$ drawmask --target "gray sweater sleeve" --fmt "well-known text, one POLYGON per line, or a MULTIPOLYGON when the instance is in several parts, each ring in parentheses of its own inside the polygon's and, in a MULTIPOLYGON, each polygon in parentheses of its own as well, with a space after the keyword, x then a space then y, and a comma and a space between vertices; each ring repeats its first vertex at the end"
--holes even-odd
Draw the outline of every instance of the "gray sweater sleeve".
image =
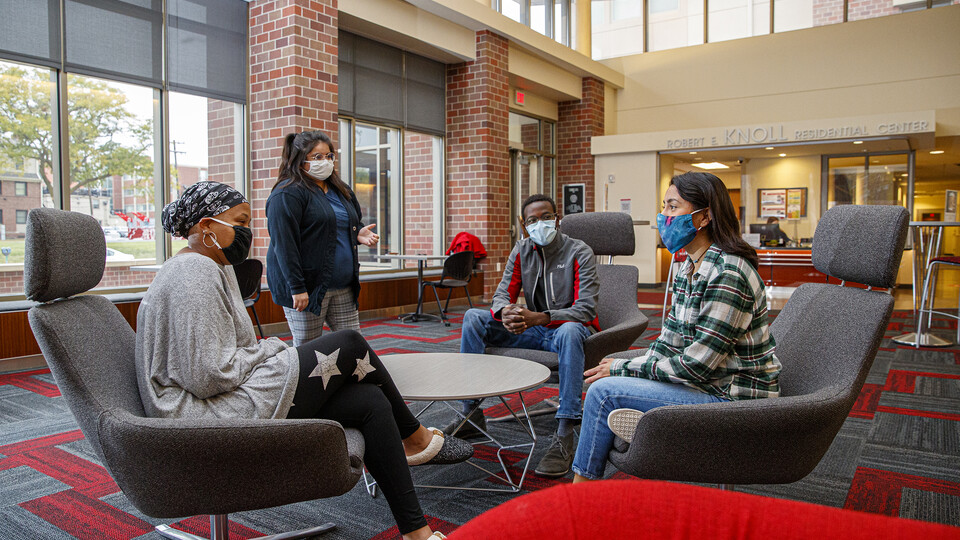
POLYGON ((232 267, 225 267, 200 254, 182 254, 164 264, 144 298, 138 314, 137 355, 139 384, 145 408, 150 415, 167 417, 206 416, 251 418, 285 417, 291 405, 299 373, 299 365, 295 349, 290 349, 280 340, 273 338, 257 341, 242 301, 232 267))

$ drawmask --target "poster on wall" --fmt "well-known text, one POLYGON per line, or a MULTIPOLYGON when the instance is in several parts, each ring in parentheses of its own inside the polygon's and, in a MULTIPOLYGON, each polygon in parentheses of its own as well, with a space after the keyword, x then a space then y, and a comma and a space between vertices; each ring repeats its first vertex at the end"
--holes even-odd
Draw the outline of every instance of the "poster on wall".
POLYGON ((628 198, 621 198, 620 201, 620 212, 628 214, 632 214, 632 200, 628 198))
POLYGON ((788 188, 784 189, 758 189, 758 218, 772 217, 791 219, 798 219, 807 215, 807 188, 788 188))
POLYGON ((958 190, 946 190, 945 195, 945 202, 944 221, 951 222, 957 222, 957 208, 958 190))
POLYGON ((567 215, 584 212, 585 184, 570 184, 563 187, 563 196, 562 207, 564 215, 567 215))

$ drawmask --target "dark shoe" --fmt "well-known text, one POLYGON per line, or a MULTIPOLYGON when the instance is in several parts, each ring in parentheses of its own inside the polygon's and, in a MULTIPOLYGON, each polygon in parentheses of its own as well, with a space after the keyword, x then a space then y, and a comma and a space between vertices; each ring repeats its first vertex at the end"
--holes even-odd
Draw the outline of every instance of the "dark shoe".
POLYGON ((575 448, 576 450, 573 431, 564 437, 554 434, 551 444, 547 451, 535 469, 535 474, 546 477, 561 477, 567 474, 570 470, 574 458, 575 448))
POLYGON ((487 430, 485 417, 481 409, 476 409, 468 418, 469 421, 465 422, 455 434, 454 432, 461 421, 460 415, 443 429, 444 434, 449 436, 454 435, 461 439, 469 439, 473 438, 486 437, 480 430, 487 430), (476 424, 480 429, 479 429, 469 422, 471 421, 476 424))

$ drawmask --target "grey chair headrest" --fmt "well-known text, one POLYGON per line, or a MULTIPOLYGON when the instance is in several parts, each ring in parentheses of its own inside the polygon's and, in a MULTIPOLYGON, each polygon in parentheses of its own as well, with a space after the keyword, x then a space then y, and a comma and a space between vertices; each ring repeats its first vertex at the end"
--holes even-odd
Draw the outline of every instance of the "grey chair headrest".
POLYGON ((635 250, 635 235, 633 223, 631 216, 625 213, 617 212, 589 212, 573 214, 562 217, 560 229, 564 234, 582 241, 591 247, 595 255, 632 255, 635 250))
POLYGON ((909 213, 903 206, 869 205, 840 205, 825 211, 817 226, 812 247, 812 262, 817 270, 832 277, 876 287, 889 288, 894 286, 900 264, 909 223, 909 213))
POLYGON ((48 208, 38 208, 30 211, 27 220, 24 269, 24 293, 28 299, 43 302, 72 296, 90 290, 98 284, 103 276, 106 259, 106 249, 103 231, 96 219, 88 215, 48 208))

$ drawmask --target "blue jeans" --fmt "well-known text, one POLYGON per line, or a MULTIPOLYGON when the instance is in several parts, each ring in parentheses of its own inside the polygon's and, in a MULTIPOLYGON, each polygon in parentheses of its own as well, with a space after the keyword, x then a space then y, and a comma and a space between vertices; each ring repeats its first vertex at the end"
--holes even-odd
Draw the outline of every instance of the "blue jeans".
POLYGON ((541 350, 558 353, 559 371, 559 407, 556 418, 577 419, 581 417, 581 399, 583 388, 584 357, 583 343, 590 334, 589 327, 577 322, 567 322, 555 328, 548 328, 540 326, 529 328, 519 335, 509 332, 500 321, 496 321, 489 310, 477 309, 470 309, 465 314, 462 327, 461 352, 483 354, 487 346, 541 350))
POLYGON ((624 408, 639 410, 645 412, 658 407, 669 405, 700 404, 724 401, 720 398, 700 391, 685 385, 633 377, 611 376, 599 380, 592 384, 587 392, 583 418, 579 440, 572 468, 575 473, 586 478, 596 480, 602 478, 606 465, 608 454, 612 448, 615 436, 609 428, 607 422, 608 415, 615 409, 624 408))

